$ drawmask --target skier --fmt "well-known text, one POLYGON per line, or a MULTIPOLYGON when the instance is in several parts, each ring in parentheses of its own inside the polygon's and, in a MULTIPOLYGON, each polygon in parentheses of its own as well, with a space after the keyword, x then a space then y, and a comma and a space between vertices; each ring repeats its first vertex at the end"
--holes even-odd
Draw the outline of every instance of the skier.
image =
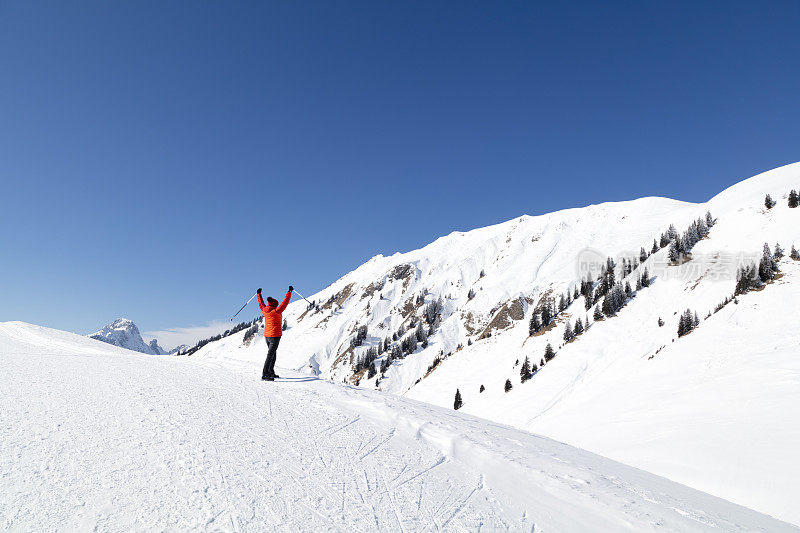
POLYGON ((283 301, 279 304, 277 300, 271 297, 267 297, 267 304, 265 304, 261 294, 262 288, 257 289, 258 303, 264 317, 264 334, 268 349, 267 356, 262 373, 262 380, 272 381, 279 377, 274 370, 278 346, 280 342, 282 334, 282 313, 288 305, 291 299, 293 287, 289 285, 289 289, 283 301))

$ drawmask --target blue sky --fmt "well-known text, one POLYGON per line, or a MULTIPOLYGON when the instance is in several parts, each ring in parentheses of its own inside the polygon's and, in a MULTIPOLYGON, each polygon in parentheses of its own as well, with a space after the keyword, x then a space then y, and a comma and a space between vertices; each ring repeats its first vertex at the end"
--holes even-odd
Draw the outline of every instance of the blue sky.
POLYGON ((800 38, 800 2, 395 2, 0 2, 0 252, 0 320, 21 320, 87 334, 121 315, 133 319, 143 332, 181 328, 165 344, 216 329, 258 286, 277 297, 290 283, 310 295, 374 255, 417 248, 452 230, 467 230, 528 214, 651 195, 701 202, 740 179, 800 159, 800 38))

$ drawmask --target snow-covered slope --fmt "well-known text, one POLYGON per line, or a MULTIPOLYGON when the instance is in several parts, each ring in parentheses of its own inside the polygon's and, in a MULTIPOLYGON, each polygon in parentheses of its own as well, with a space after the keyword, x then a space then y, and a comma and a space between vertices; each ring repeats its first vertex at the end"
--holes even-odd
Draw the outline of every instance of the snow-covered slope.
POLYGON ((155 355, 164 355, 168 353, 159 346, 156 339, 151 340, 149 343, 145 343, 141 336, 137 326, 130 320, 126 318, 120 318, 105 326, 98 331, 88 336, 89 338, 102 341, 112 345, 143 353, 155 355))
MULTIPOLYGON (((800 209, 789 209, 786 198, 791 189, 800 189, 800 163, 761 174, 737 184, 702 205, 657 198, 602 204, 534 217, 525 216, 496 226, 448 235, 419 250, 387 257, 377 256, 312 297, 316 309, 297 301, 285 313, 289 327, 279 353, 279 364, 452 408, 457 387, 463 395, 465 412, 557 438, 800 524, 796 495, 800 493, 800 461, 790 450, 800 447, 800 417, 794 416, 800 371, 800 343, 796 328, 799 264, 786 257, 780 263, 783 276, 760 291, 746 294, 706 320, 702 320, 734 292, 736 266, 759 258, 764 243, 800 246, 800 209), (647 267, 653 284, 639 291, 616 316, 596 322, 581 296, 558 317, 552 329, 530 337, 527 322, 546 299, 574 289, 591 266, 609 256, 616 258, 619 280, 622 259, 638 258, 643 246, 649 257, 626 279, 632 283, 647 267), (424 314, 427 304, 442 302, 427 347, 420 346, 371 378, 353 371, 353 363, 371 347, 401 344, 421 322, 429 330, 424 314), (692 251, 691 260, 677 267, 669 263, 666 247, 650 255, 652 244, 672 223, 681 232, 709 210, 717 222, 692 251), (538 365, 549 342, 558 354, 527 383, 520 383, 520 364, 527 356, 538 365), (690 335, 677 338, 678 317, 687 307, 697 312, 702 323, 690 335), (580 318, 589 324, 588 331, 562 348, 565 324, 580 318), (367 327, 361 346, 351 347, 352 339, 367 327), (763 206, 767 192, 778 202, 771 210, 763 206), (512 381, 513 390, 504 393, 505 379, 512 381)), ((207 345, 192 357, 249 361, 263 360, 265 349, 261 338, 243 343, 243 332, 207 345)), ((388 358, 382 351, 375 367, 388 358)))
POLYGON ((676 531, 798 531, 793 526, 645 472, 560 443, 471 416, 406 399, 296 374, 269 384, 257 380, 260 364, 210 358, 152 358, 71 334, 17 322, 0 323, 0 529, 10 531, 97 530, 199 530, 246 531, 377 530, 676 531))

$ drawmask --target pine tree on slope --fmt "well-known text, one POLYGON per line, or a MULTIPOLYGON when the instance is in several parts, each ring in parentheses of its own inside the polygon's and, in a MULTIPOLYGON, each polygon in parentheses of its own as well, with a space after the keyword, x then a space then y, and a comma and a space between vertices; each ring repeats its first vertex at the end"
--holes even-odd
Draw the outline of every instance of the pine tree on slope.
POLYGON ((790 191, 788 199, 788 206, 791 208, 797 208, 800 203, 800 196, 797 191, 798 190, 792 190, 790 191))
POLYGON ((523 383, 530 379, 532 376, 530 362, 528 356, 526 356, 522 366, 520 370, 520 374, 521 382, 523 383))
POLYGON ((551 360, 555 357, 555 352, 550 343, 548 343, 545 350, 544 359, 545 362, 549 362, 551 360))
POLYGON ((547 326, 551 322, 552 316, 551 306, 549 302, 545 302, 542 309, 541 314, 541 320, 542 326, 547 326))
POLYGON ((457 389, 455 394, 454 405, 454 410, 457 410, 461 408, 463 404, 462 398, 459 389, 457 389))
POLYGON ((567 321, 563 335, 563 338, 565 342, 569 342, 573 337, 573 333, 572 328, 569 321, 567 321))
POLYGON ((679 245, 677 241, 673 241, 670 245, 669 251, 668 252, 668 256, 669 260, 673 263, 677 263, 679 261, 680 257, 679 245))
POLYGON ((776 243, 773 256, 776 262, 778 262, 782 259, 784 255, 784 251, 782 247, 781 247, 779 243, 776 243))
POLYGON ((649 272, 647 268, 644 268, 643 272, 641 276, 641 283, 643 287, 649 287, 650 285, 650 276, 649 272))
POLYGON ((540 323, 538 314, 534 312, 529 323, 529 335, 533 335, 538 332, 541 328, 541 323, 540 323))
POLYGON ((774 259, 773 255, 768 244, 769 243, 764 243, 763 254, 759 264, 758 273, 761 280, 763 282, 774 279, 775 274, 778 270, 777 264, 774 259))

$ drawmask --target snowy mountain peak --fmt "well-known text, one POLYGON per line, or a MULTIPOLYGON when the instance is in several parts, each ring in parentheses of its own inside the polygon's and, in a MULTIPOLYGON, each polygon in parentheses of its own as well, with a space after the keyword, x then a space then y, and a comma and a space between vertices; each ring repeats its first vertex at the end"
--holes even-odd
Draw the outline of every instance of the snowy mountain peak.
MULTIPOLYGON (((744 180, 701 204, 656 197, 597 204, 535 216, 521 216, 492 226, 448 234, 419 249, 371 259, 307 299, 290 305, 283 316, 290 327, 281 345, 277 365, 313 373, 329 379, 452 408, 458 391, 460 411, 555 438, 792 521, 800 521, 793 499, 800 466, 796 460, 788 467, 774 461, 775 451, 759 437, 768 434, 787 451, 800 445, 795 407, 800 394, 787 377, 800 371, 795 316, 800 316, 800 253, 800 211, 795 190, 800 189, 800 164, 791 164, 744 180), (765 280, 748 295, 738 290, 737 272, 747 266, 765 280), (766 256, 779 272, 758 270, 766 256), (758 488, 761 479, 770 479, 773 489, 758 488)), ((191 357, 263 361, 266 350, 263 340, 242 331, 201 346, 191 357)))
POLYGON ((157 355, 163 355, 168 353, 160 347, 156 339, 151 340, 149 343, 145 343, 141 336, 138 327, 130 319, 124 318, 118 318, 98 331, 90 335, 90 338, 131 350, 143 353, 157 355))

